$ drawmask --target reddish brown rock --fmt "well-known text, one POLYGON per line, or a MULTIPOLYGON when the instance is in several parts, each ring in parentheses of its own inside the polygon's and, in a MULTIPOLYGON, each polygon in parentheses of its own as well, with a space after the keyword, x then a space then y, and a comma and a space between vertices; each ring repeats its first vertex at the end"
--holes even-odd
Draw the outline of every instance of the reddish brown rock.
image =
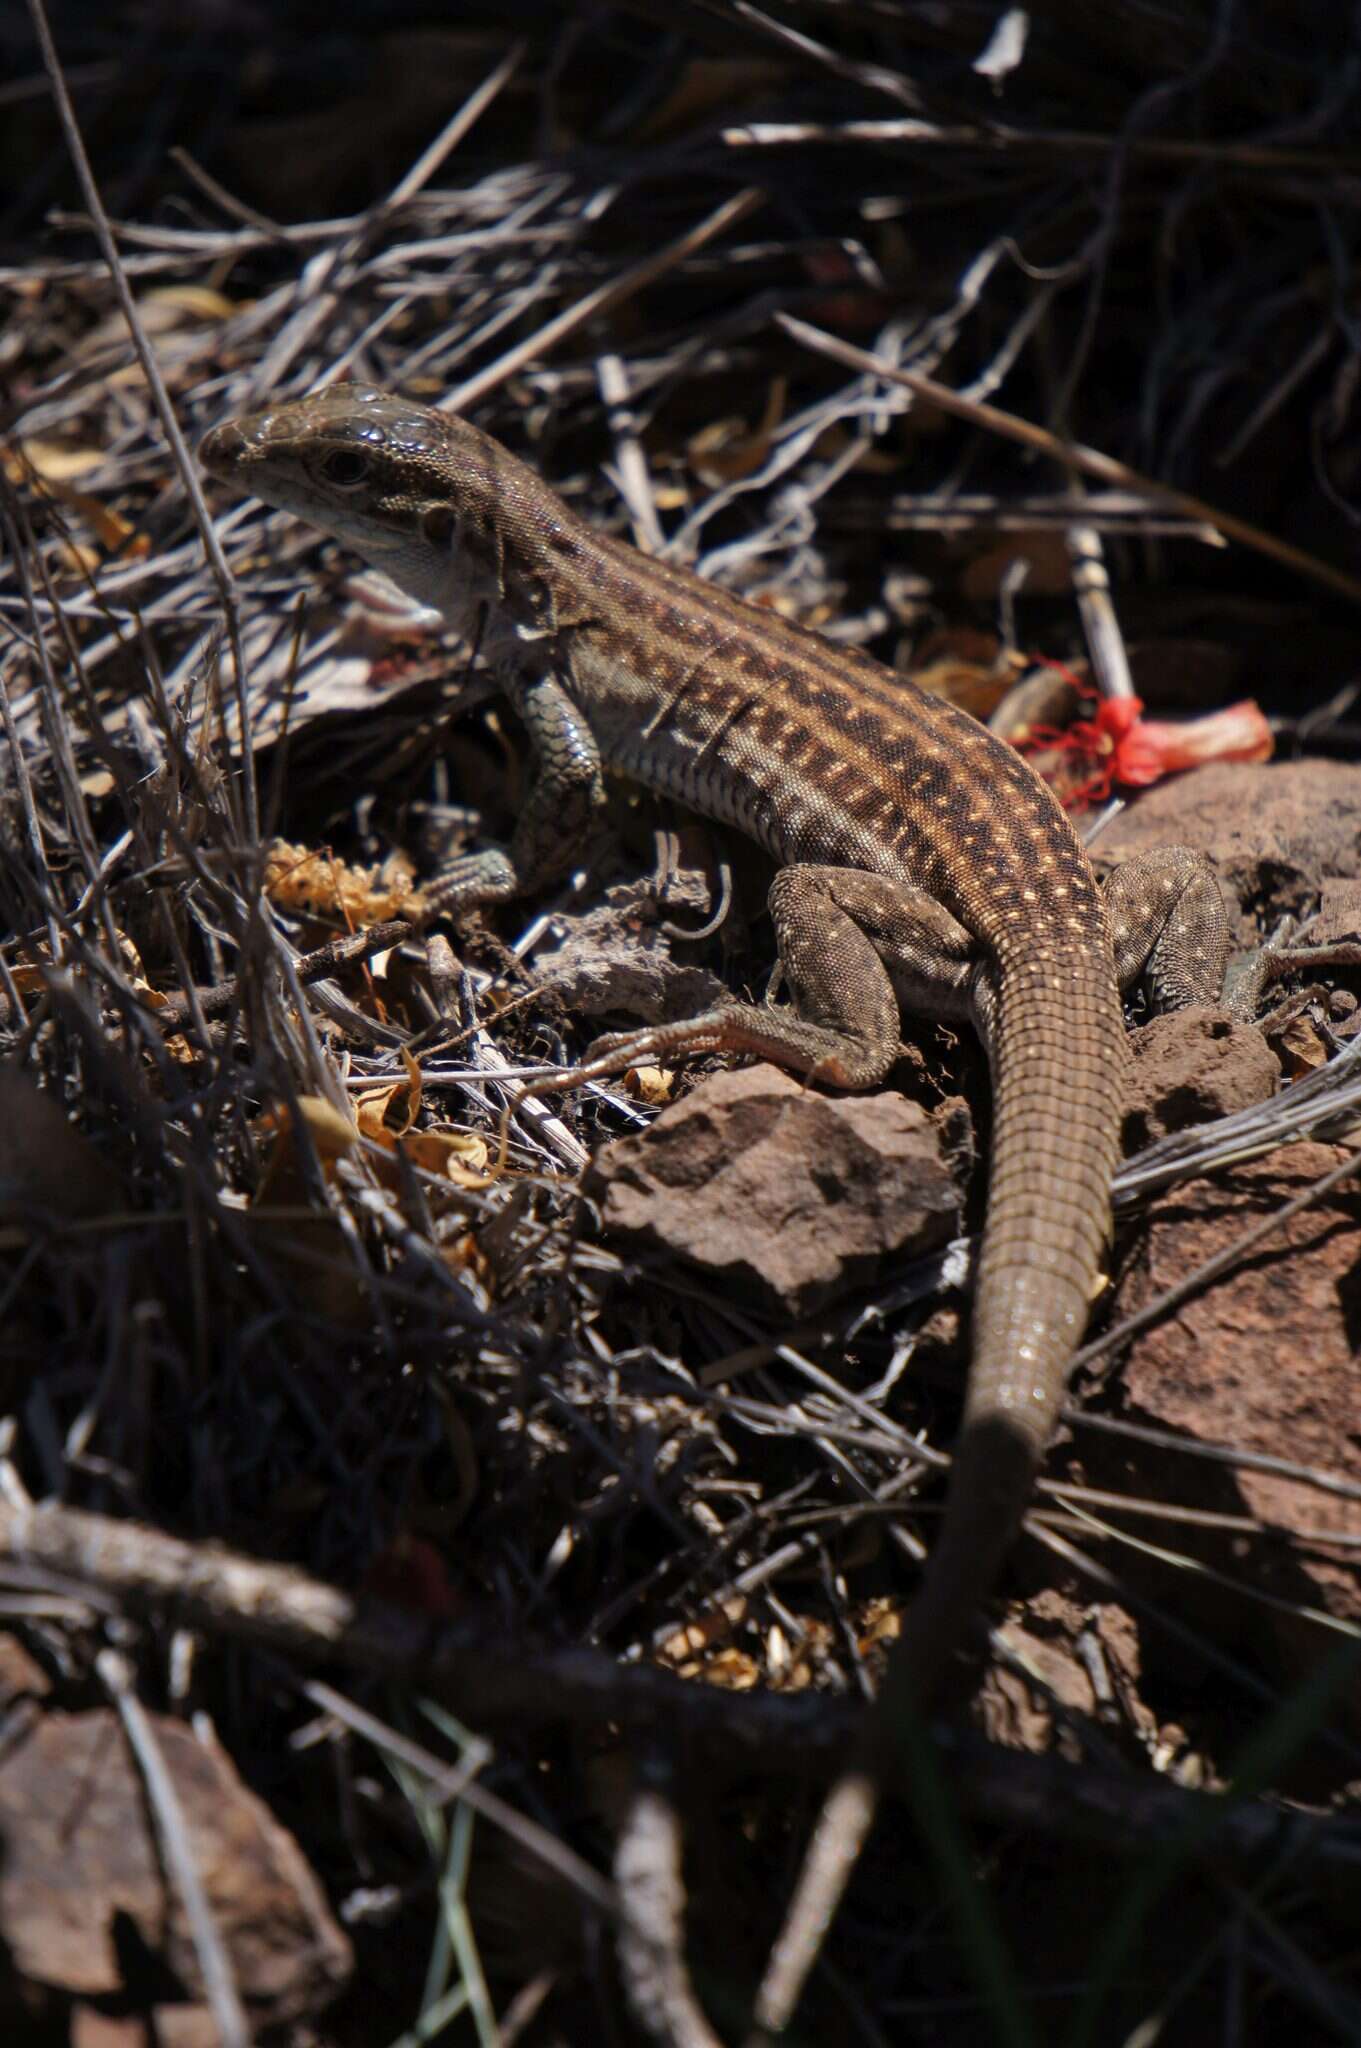
POLYGON ((1280 1065, 1258 1029, 1216 1008, 1196 1007, 1157 1016, 1130 1036, 1133 1058, 1127 1076, 1123 1140, 1126 1152, 1133 1152, 1171 1132, 1210 1121, 1272 1097, 1280 1080, 1280 1065))
POLYGON ((1361 767, 1331 761, 1308 760, 1265 764, 1214 764, 1168 780, 1138 798, 1101 837, 1097 850, 1103 861, 1123 859, 1132 852, 1178 842, 1204 850, 1218 870, 1238 920, 1239 943, 1255 943, 1254 911, 1270 920, 1283 912, 1298 913, 1304 900, 1319 893, 1325 877, 1354 878, 1361 870, 1361 767))
POLYGON ((1318 915, 1310 921, 1307 930, 1301 937, 1300 944, 1320 948, 1361 939, 1361 880, 1330 878, 1322 881, 1318 915))
POLYGON ((948 1240, 955 1228, 956 1196, 931 1120, 923 1110, 896 1093, 835 1097, 817 1093, 770 1065, 713 1075, 659 1116, 647 1132, 607 1145, 588 1169, 582 1189, 599 1207, 606 1230, 639 1245, 670 1252, 748 1289, 793 1316, 809 1314, 839 1293, 868 1280, 886 1256, 914 1257, 948 1240))
POLYGON ((702 876, 689 868, 671 877, 664 909, 660 906, 654 879, 609 889, 603 902, 581 916, 560 915, 554 922, 554 938, 536 951, 535 973, 565 1006, 589 1017, 620 1011, 652 1023, 696 1015, 724 998, 724 985, 709 969, 675 960, 676 934, 665 929, 664 923, 700 929, 714 910, 702 876))
MULTIPOLYGON (((1355 1341, 1356 1275, 1361 1249, 1361 1183, 1349 1177, 1282 1227, 1221 1278, 1136 1339, 1118 1375, 1127 1413, 1162 1430, 1306 1465, 1361 1486, 1361 1362, 1355 1341)), ((1301 1617, 1244 1596, 1250 1591, 1361 1623, 1361 1549, 1361 1507, 1361 1503, 1291 1478, 1088 1436, 1081 1445, 1088 1477, 1126 1492, 1247 1518, 1261 1529, 1227 1532, 1141 1517, 1132 1526, 1159 1544, 1198 1556, 1230 1583, 1211 1583, 1183 1570, 1158 1581, 1158 1596, 1219 1643, 1271 1661, 1281 1682, 1290 1684, 1336 1644, 1336 1636, 1301 1617)), ((1169 1190, 1152 1205, 1146 1239, 1120 1290, 1114 1317, 1136 1311, 1311 1185, 1343 1156, 1337 1148, 1302 1142, 1218 1177, 1169 1190)), ((1143 1570, 1132 1554, 1121 1553, 1122 1570, 1143 1570)))

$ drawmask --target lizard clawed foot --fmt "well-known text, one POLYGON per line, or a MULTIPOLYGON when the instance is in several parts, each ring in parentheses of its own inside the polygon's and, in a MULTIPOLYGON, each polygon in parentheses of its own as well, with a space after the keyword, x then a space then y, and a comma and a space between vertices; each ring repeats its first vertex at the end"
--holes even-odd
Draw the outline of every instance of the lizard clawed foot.
POLYGON ((596 1068, 617 1073, 636 1065, 653 1064, 694 1053, 724 1049, 724 1035, 715 1017, 707 1016, 668 1025, 602 1034, 592 1041, 577 1072, 593 1078, 596 1068))

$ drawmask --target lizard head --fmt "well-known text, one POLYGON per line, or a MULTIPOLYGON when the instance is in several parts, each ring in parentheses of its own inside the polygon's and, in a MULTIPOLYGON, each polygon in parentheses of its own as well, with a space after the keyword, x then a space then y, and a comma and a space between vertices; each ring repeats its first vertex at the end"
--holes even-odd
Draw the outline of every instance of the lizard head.
POLYGON ((212 429, 200 445, 200 460, 211 475, 312 523, 361 555, 413 596, 462 622, 473 605, 505 598, 506 536, 522 529, 544 494, 532 472, 466 421, 361 383, 349 383, 235 418, 212 429))

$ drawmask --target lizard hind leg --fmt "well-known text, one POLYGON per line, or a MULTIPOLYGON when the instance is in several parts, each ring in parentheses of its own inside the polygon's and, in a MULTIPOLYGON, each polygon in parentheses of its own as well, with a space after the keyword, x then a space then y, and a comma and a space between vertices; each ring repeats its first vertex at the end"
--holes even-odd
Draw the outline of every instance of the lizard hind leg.
POLYGON ((862 870, 809 865, 781 869, 771 887, 769 904, 783 970, 794 998, 790 1007, 731 1002, 680 1022, 600 1038, 590 1049, 587 1062, 675 1058, 702 1051, 752 1054, 826 1084, 854 1091, 882 1083, 899 1052, 900 1001, 952 1016, 970 1015, 976 953, 972 939, 933 899, 903 881, 862 870))
POLYGON ((1121 992, 1126 993, 1144 978, 1155 1009, 1167 1011, 1193 1004, 1217 1004, 1221 999, 1230 941, 1229 924, 1219 883, 1205 856, 1187 846, 1170 846, 1136 854, 1112 869, 1103 890, 1121 992))

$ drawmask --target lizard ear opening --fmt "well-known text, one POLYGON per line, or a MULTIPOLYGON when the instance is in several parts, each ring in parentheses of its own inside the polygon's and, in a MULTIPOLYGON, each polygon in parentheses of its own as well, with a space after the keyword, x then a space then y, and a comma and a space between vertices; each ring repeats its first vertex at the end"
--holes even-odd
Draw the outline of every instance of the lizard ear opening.
POLYGON ((444 549, 452 548, 457 530, 457 516, 449 505, 435 504, 425 510, 421 518, 422 537, 433 546, 444 549))

